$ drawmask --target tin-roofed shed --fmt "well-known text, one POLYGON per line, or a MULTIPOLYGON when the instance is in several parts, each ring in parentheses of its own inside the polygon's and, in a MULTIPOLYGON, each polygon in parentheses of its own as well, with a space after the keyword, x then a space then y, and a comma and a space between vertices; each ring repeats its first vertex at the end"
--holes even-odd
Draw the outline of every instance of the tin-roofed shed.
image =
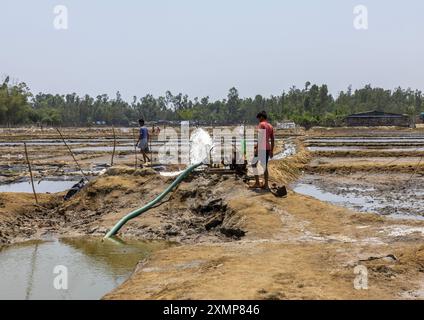
POLYGON ((408 115, 402 114, 389 113, 381 111, 373 110, 375 111, 371 111, 353 114, 346 117, 346 122, 347 126, 395 126, 410 127, 410 118, 408 115))

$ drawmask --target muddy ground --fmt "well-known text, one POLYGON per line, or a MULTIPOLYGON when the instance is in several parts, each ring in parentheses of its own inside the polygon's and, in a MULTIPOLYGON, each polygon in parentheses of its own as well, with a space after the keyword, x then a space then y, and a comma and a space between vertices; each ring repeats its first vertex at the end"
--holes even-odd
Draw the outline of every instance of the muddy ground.
MULTIPOLYGON (((178 242, 178 246, 159 251, 146 260, 140 262, 130 279, 107 295, 104 299, 403 299, 424 298, 424 221, 391 219, 380 215, 363 213, 336 206, 289 191, 288 198, 279 198, 267 192, 250 190, 242 177, 197 172, 185 181, 159 205, 126 225, 118 235, 124 238, 161 239, 178 242), (354 289, 355 269, 359 264, 368 268, 368 290, 354 289)), ((41 195, 39 206, 34 206, 31 194, 0 194, 0 243, 10 243, 53 235, 92 235, 103 236, 122 216, 146 203, 160 193, 174 178, 164 177, 149 168, 135 170, 123 162, 91 181, 87 187, 68 202, 61 201, 63 194, 41 195)), ((325 164, 319 156, 311 154, 304 148, 301 137, 298 141, 298 154, 289 158, 271 162, 271 175, 275 183, 289 185, 311 166, 315 166, 318 173, 325 164)), ((355 131, 318 129, 307 134, 313 136, 356 135, 355 131)), ((330 159, 336 174, 349 166, 346 162, 330 159)), ((369 171, 362 163, 348 172, 360 175, 369 171)), ((376 165, 378 173, 382 175, 391 165, 376 165)), ((361 129, 360 135, 371 134, 370 130, 361 129)), ((367 158, 366 163, 379 163, 367 158)), ((412 165, 417 159, 408 159, 412 165)))

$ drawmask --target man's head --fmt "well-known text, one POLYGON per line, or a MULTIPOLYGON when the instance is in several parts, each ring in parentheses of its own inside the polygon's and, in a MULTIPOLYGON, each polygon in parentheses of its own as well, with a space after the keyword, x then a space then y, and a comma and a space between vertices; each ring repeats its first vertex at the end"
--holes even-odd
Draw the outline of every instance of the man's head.
POLYGON ((258 113, 256 117, 259 121, 263 121, 267 120, 267 115, 266 111, 262 111, 258 113))
POLYGON ((145 123, 144 119, 139 119, 138 121, 140 126, 144 126, 144 122, 145 123))

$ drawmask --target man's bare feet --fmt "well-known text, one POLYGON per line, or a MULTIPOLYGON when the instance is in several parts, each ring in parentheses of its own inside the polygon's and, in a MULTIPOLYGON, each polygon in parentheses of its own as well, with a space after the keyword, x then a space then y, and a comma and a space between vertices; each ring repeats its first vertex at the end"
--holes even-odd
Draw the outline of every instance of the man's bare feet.
POLYGON ((254 184, 249 186, 249 188, 253 189, 257 189, 262 188, 262 184, 260 183, 254 183, 254 184))
POLYGON ((251 189, 257 189, 261 188, 261 185, 255 184, 248 187, 251 189))

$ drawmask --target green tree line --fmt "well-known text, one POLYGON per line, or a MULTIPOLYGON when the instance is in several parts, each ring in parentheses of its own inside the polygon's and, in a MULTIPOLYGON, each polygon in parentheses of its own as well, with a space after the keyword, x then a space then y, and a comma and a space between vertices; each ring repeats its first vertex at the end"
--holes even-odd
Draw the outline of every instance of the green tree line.
POLYGON ((240 98, 237 88, 231 88, 225 99, 212 101, 209 97, 191 99, 186 95, 180 93, 175 95, 168 91, 163 96, 155 97, 151 93, 139 98, 134 96, 131 102, 124 101, 118 91, 113 99, 105 94, 94 97, 88 95, 80 96, 74 93, 64 95, 44 93, 32 94, 25 83, 10 84, 7 77, 0 87, 0 126, 13 126, 27 124, 60 125, 65 126, 87 126, 100 122, 109 125, 128 125, 143 117, 148 121, 157 121, 161 120, 172 121, 188 120, 202 124, 232 124, 244 122, 250 123, 255 122, 255 115, 262 110, 266 110, 272 121, 292 120, 301 125, 310 126, 314 125, 333 126, 341 125, 345 116, 352 113, 375 110, 413 115, 424 111, 423 93, 417 90, 397 88, 393 90, 374 88, 370 85, 354 90, 350 87, 333 98, 326 84, 318 85, 307 82, 303 88, 292 87, 276 96, 264 97, 258 94, 254 97, 240 98))

